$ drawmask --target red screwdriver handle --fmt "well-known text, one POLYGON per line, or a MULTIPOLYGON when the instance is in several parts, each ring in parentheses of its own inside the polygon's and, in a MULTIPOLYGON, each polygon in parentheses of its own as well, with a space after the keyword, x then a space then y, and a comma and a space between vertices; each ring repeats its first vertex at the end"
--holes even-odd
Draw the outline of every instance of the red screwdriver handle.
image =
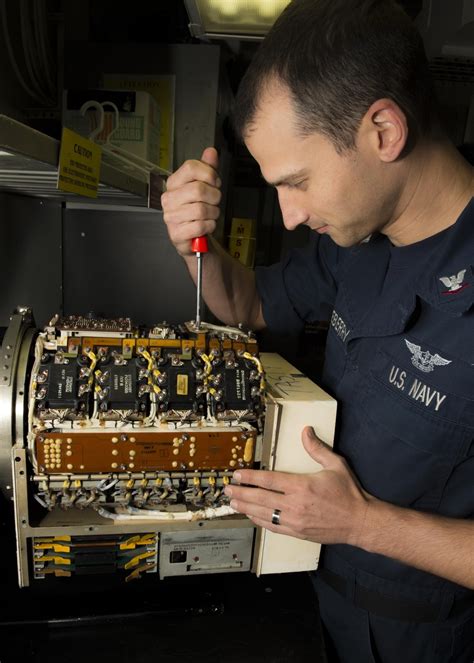
POLYGON ((196 237, 192 239, 191 244, 191 248, 194 253, 204 253, 208 252, 208 242, 206 236, 199 236, 201 237, 196 237))

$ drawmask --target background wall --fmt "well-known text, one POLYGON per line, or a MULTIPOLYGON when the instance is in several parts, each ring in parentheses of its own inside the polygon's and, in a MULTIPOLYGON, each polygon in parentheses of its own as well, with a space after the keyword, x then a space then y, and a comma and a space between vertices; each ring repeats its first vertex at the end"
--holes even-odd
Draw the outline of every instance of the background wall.
POLYGON ((68 314, 93 312, 108 317, 128 316, 140 324, 154 324, 161 321, 178 322, 195 319, 195 289, 184 263, 169 241, 162 214, 156 211, 135 209, 125 211, 118 208, 102 209, 68 206, 63 213, 63 239, 64 312, 68 314))
POLYGON ((6 326, 13 310, 19 305, 32 306, 34 311, 36 322, 42 326, 61 308, 62 298, 62 209, 60 203, 29 197, 0 193, 0 280, 1 284, 0 311, 0 326, 6 326))

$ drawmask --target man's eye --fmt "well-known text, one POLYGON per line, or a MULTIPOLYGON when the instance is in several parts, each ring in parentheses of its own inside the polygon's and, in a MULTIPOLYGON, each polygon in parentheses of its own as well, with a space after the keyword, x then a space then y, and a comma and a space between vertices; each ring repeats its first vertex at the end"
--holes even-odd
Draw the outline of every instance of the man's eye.
POLYGON ((305 180, 303 180, 299 182, 286 183, 288 184, 286 186, 291 189, 299 189, 303 188, 304 184, 305 184, 305 180))

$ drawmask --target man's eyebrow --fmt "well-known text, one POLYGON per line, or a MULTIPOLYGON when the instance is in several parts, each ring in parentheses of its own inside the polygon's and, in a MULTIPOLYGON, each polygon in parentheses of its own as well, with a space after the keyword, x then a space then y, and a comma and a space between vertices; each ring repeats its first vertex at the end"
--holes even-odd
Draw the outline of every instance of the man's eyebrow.
POLYGON ((292 173, 282 177, 275 181, 268 181, 262 174, 262 178, 266 181, 268 185, 275 187, 283 185, 290 185, 295 183, 308 176, 308 169, 303 169, 297 172, 292 173))

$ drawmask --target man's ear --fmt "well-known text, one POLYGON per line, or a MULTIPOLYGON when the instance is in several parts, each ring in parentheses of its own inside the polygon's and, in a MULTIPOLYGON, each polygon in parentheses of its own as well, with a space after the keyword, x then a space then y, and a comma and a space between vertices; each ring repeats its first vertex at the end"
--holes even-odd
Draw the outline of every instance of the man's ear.
POLYGON ((371 149, 375 150, 380 160, 388 163, 396 161, 404 150, 407 144, 409 131, 407 119, 405 114, 396 103, 389 99, 380 99, 373 103, 364 116, 361 125, 359 135, 364 134, 370 145, 371 149))

